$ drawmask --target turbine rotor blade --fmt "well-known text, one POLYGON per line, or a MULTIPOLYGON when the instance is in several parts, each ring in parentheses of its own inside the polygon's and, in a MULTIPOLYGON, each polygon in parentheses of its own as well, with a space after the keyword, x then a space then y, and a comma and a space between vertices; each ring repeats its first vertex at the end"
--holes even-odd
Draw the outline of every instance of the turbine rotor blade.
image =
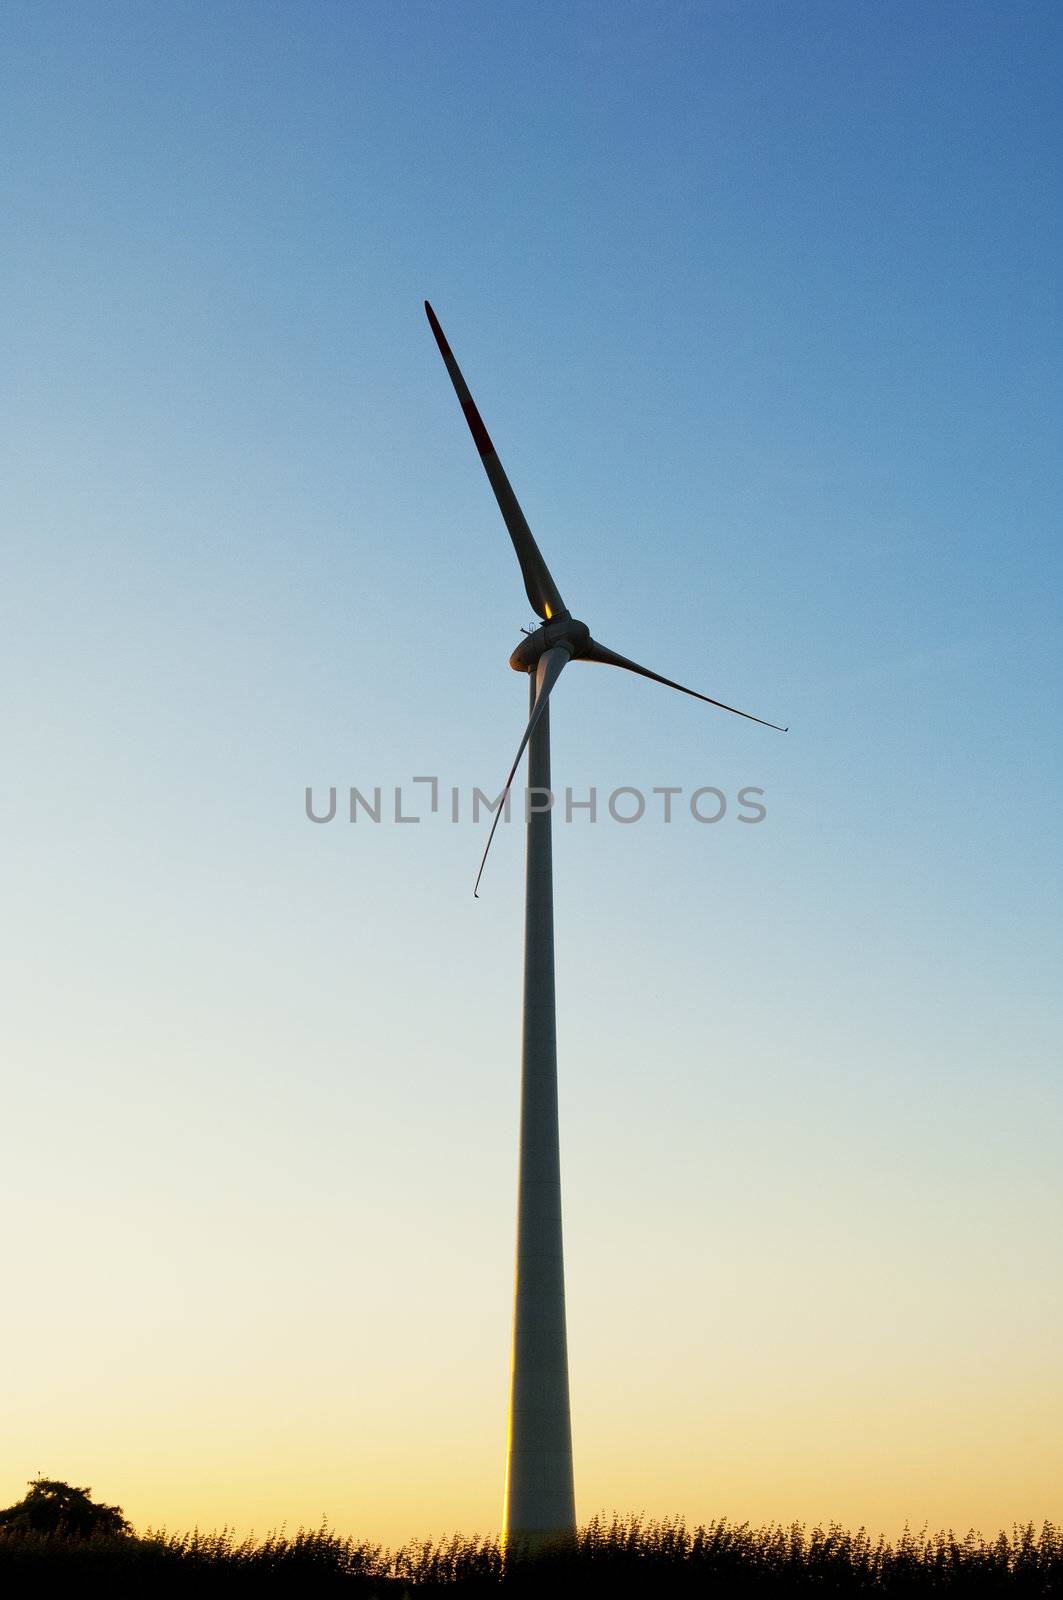
POLYGON ((789 728, 774 724, 693 690, 648 669, 610 650, 592 639, 580 654, 579 659, 606 664, 625 669, 729 712, 781 732, 787 732, 789 728))
POLYGON ((430 325, 468 424, 512 541, 520 564, 529 601, 538 615, 545 620, 556 618, 567 610, 532 534, 496 451, 444 334, 430 304, 425 300, 425 308, 430 325))
POLYGON ((474 888, 474 897, 478 897, 478 890, 490 848, 500 819, 503 814, 512 783, 519 764, 533 732, 545 710, 550 693, 565 666, 572 659, 569 651, 563 647, 554 647, 544 652, 539 660, 537 668, 536 697, 529 721, 508 776, 493 819, 474 888))

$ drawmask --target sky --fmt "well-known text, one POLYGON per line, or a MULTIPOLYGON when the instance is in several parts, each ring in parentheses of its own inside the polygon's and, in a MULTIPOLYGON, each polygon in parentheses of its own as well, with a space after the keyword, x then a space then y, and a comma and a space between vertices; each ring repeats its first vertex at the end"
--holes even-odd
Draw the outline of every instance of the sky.
POLYGON ((522 926, 521 828, 500 828, 479 901, 471 893, 487 824, 468 815, 473 787, 497 794, 526 720, 526 685, 506 665, 530 616, 513 553, 421 309, 431 298, 566 602, 608 647, 791 730, 784 737, 622 673, 583 666, 564 675, 551 712, 555 785, 600 806, 555 823, 559 1068, 577 1511, 984 1530, 1063 1515, 1060 1006, 1060 9, 1046 0, 539 3, 10 3, 0 104, 3 338, 3 1108, 0 1155, 5 1211, 1 1502, 39 1473, 88 1486, 144 1527, 317 1525, 382 1540, 500 1527, 512 1285, 522 926), (622 785, 650 796, 638 825, 612 822, 606 798, 622 785), (383 820, 345 820, 349 787, 383 791, 383 820), (705 786, 729 800, 719 823, 695 822, 687 800, 705 786), (762 789, 763 822, 739 821, 738 790, 762 789), (306 786, 320 809, 337 786, 337 819, 308 821, 306 786), (651 790, 683 790, 668 825, 651 790))

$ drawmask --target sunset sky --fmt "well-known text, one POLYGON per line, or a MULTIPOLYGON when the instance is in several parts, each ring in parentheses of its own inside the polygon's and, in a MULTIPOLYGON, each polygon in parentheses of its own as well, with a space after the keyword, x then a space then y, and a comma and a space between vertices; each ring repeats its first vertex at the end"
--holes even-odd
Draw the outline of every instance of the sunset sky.
POLYGON ((506 664, 530 616, 514 556, 423 314, 431 298, 565 600, 609 647, 792 730, 784 737, 618 672, 567 672, 551 704, 557 786, 720 789, 732 803, 721 822, 576 820, 555 826, 559 1058, 577 1510, 983 1529, 1063 1515, 1063 1094, 1060 1087, 1060 102, 1063 14, 1051 0, 577 0, 577 4, 329 0, 14 0, 4 9, 3 196, 3 971, 0 1175, 5 1200, 0 1505, 38 1472, 92 1488, 143 1528, 318 1523, 379 1540, 500 1526, 512 1280, 522 931, 520 827, 500 828, 479 902, 471 894, 486 824, 448 820, 450 790, 498 792, 526 719, 526 685, 506 664), (384 791, 385 821, 344 820, 348 787, 384 791), (334 823, 306 820, 305 787, 341 791, 334 823), (764 790, 765 821, 743 826, 733 799, 744 785, 764 790), (433 817, 414 775, 438 776, 444 807, 433 817), (393 821, 396 784, 422 822, 393 821))

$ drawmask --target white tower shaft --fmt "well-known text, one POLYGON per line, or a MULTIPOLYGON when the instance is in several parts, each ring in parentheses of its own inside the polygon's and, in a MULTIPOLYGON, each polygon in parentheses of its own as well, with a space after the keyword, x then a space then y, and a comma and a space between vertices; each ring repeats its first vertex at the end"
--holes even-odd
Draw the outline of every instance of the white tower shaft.
MULTIPOLYGON (((515 1296, 504 1524, 504 1541, 527 1548, 573 1536, 575 1523, 563 1255, 556 1048, 551 817, 544 795, 550 788, 549 703, 532 733, 529 745, 523 1033, 515 1296)), ((531 674, 531 707, 535 705, 537 674, 531 674)))

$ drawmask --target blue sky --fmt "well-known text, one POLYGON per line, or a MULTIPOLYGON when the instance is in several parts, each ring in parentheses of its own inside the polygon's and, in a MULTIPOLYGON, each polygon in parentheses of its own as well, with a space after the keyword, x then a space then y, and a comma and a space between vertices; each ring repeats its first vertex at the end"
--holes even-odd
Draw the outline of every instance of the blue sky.
POLYGON ((763 787, 766 823, 557 827, 559 1026, 578 1508, 963 1524, 1049 1514, 1059 1466, 1059 604, 1059 11, 1049 4, 749 4, 12 5, 4 87, 5 607, 9 1209, 25 1214, 9 1272, 19 1288, 13 1355, 26 1380, 7 1420, 6 1494, 37 1468, 97 1487, 141 1522, 332 1520, 380 1536, 498 1524, 514 1186, 521 867, 518 830, 500 834, 480 903, 471 899, 482 829, 307 824, 304 786, 499 785, 524 722, 525 688, 505 663, 528 617, 519 571, 420 308, 431 297, 566 601, 607 645, 792 729, 786 739, 618 673, 566 674, 552 720, 558 783, 763 787))

